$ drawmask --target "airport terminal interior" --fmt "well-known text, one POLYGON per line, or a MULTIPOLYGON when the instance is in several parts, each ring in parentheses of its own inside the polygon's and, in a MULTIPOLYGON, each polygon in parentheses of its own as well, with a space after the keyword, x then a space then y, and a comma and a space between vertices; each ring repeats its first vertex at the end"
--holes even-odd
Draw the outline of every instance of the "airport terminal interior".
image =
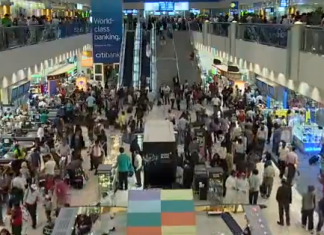
MULTIPOLYGON (((323 234, 319 213, 324 213, 324 174, 322 170, 324 159, 324 113, 320 97, 284 86, 248 68, 232 56, 225 56, 215 43, 223 42, 233 50, 233 40, 270 47, 293 48, 281 27, 281 38, 274 38, 280 31, 270 28, 255 31, 255 26, 218 21, 240 15, 264 20, 274 17, 278 5, 260 9, 260 16, 253 13, 258 9, 240 9, 234 4, 222 12, 193 9, 190 2, 167 2, 144 2, 144 9, 122 9, 122 2, 112 6, 93 3, 91 7, 76 3, 73 10, 45 9, 45 5, 39 5, 36 10, 29 6, 25 14, 36 14, 36 18, 20 19, 25 22, 22 28, 11 32, 15 17, 4 16, 0 30, 0 53, 12 53, 34 47, 42 48, 58 40, 76 40, 83 35, 91 35, 92 40, 82 48, 73 48, 62 55, 50 55, 48 60, 29 65, 26 61, 16 71, 0 72, 1 123, 0 152, 0 187, 1 199, 0 233, 10 235, 187 235, 205 234, 216 235, 268 235, 275 234, 290 235, 323 234), (27 38, 21 38, 20 32, 28 32, 27 38)), ((321 53, 321 42, 313 40, 310 53, 321 53)), ((15 16, 17 9, 1 7, 0 15, 10 11, 15 16)))

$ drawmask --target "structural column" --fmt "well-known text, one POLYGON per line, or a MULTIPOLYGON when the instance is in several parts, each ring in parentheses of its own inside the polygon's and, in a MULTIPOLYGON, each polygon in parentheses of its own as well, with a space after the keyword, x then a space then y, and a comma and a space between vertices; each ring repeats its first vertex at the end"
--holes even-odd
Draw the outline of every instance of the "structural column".
POLYGON ((293 80, 295 81, 299 81, 300 55, 300 50, 302 41, 303 31, 305 29, 305 25, 304 24, 300 22, 296 22, 293 26, 288 32, 287 56, 286 60, 287 64, 286 74, 288 78, 293 80))

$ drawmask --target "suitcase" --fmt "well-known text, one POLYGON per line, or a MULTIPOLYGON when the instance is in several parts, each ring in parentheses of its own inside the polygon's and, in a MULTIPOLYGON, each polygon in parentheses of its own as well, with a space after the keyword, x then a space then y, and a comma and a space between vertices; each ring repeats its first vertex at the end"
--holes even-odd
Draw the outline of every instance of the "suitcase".
POLYGON ((315 155, 309 158, 309 165, 311 165, 315 164, 319 161, 320 157, 319 155, 315 155))
POLYGON ((83 181, 83 177, 81 176, 79 176, 75 178, 73 182, 73 187, 76 189, 83 189, 83 184, 84 186, 83 181))

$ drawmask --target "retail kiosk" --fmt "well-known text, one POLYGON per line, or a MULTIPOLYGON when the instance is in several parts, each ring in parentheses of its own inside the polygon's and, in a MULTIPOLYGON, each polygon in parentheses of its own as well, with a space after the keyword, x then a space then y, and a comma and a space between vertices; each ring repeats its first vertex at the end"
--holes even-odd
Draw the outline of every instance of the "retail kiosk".
POLYGON ((173 125, 170 121, 166 120, 148 120, 145 124, 144 132, 143 145, 144 158, 145 162, 144 173, 144 187, 150 186, 151 187, 159 186, 160 187, 168 187, 172 185, 175 181, 176 165, 176 156, 177 146, 174 131, 173 125))

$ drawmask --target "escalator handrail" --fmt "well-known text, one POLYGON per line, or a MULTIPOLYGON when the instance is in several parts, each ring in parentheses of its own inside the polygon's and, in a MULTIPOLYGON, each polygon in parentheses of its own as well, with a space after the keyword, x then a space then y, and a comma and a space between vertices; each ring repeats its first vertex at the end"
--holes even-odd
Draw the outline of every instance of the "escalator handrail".
POLYGON ((124 58, 126 46, 126 32, 124 24, 122 26, 122 36, 121 49, 120 53, 119 70, 119 74, 117 86, 119 88, 122 83, 124 67, 124 58))
POLYGON ((155 93, 156 93, 157 87, 157 81, 156 64, 156 25, 154 24, 152 28, 151 41, 151 76, 151 80, 150 82, 152 91, 155 93))
POLYGON ((141 59, 140 54, 141 33, 142 32, 141 28, 141 24, 142 23, 138 22, 136 27, 135 34, 134 43, 134 47, 133 52, 134 50, 133 61, 133 66, 132 70, 133 78, 132 77, 133 86, 134 88, 138 87, 138 84, 140 80, 140 63, 141 59), (138 60, 136 60, 136 57, 138 57, 138 60), (138 61, 138 63, 135 63, 135 61, 138 61), (134 78, 137 77, 137 79, 134 78))

